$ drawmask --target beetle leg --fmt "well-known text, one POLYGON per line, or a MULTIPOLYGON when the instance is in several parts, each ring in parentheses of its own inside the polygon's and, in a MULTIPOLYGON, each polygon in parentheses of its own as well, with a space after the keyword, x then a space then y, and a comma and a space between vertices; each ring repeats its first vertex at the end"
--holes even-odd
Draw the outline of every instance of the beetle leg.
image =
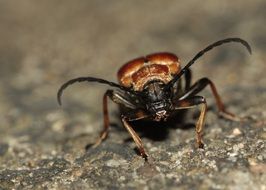
POLYGON ((176 85, 173 90, 174 90, 173 93, 173 101, 178 101, 180 96, 189 90, 191 83, 191 71, 189 68, 184 74, 184 84, 181 81, 177 82, 176 85), (183 84, 184 85, 184 89, 183 86, 183 84))
POLYGON ((125 116, 122 115, 121 118, 124 126, 130 134, 134 141, 142 157, 147 161, 147 159, 148 155, 145 152, 143 144, 139 136, 138 135, 130 125, 128 122, 130 121, 134 121, 149 117, 149 115, 146 115, 143 111, 139 110, 141 111, 136 112, 131 115, 132 114, 125 116))
POLYGON ((108 113, 108 100, 107 102, 108 97, 114 102, 118 104, 121 104, 132 109, 136 107, 135 106, 127 100, 127 99, 117 92, 112 90, 107 90, 104 95, 103 98, 103 105, 104 123, 104 128, 100 134, 100 136, 96 142, 93 146, 93 148, 97 147, 103 140, 105 140, 108 134, 110 123, 108 113))
POLYGON ((205 119, 207 107, 207 104, 205 98, 201 96, 195 96, 187 99, 180 100, 175 103, 175 110, 182 109, 187 109, 192 108, 199 105, 202 105, 200 115, 198 120, 196 124, 196 137, 197 143, 199 148, 203 148, 204 146, 203 142, 202 141, 202 133, 205 119))
POLYGON ((103 140, 105 140, 108 134, 110 121, 109 122, 108 107, 108 101, 107 103, 108 96, 114 92, 110 90, 107 90, 104 95, 103 98, 103 107, 104 123, 104 128, 100 134, 100 136, 97 140, 93 146, 93 148, 97 147, 103 140))
POLYGON ((185 89, 186 91, 189 90, 191 83, 191 70, 189 69, 184 73, 185 77, 185 89))
POLYGON ((143 158, 147 159, 147 154, 145 152, 143 144, 140 138, 130 125, 128 123, 126 119, 127 118, 122 118, 122 121, 125 127, 128 131, 132 137, 134 141, 137 146, 140 153, 143 158))
POLYGON ((205 88, 208 84, 209 86, 210 84, 211 90, 215 98, 217 106, 218 106, 219 115, 227 119, 235 121, 241 121, 241 118, 240 118, 235 115, 231 113, 226 110, 224 105, 219 95, 213 82, 207 78, 203 78, 199 80, 193 85, 191 87, 186 93, 179 98, 179 100, 182 100, 195 95, 205 88))

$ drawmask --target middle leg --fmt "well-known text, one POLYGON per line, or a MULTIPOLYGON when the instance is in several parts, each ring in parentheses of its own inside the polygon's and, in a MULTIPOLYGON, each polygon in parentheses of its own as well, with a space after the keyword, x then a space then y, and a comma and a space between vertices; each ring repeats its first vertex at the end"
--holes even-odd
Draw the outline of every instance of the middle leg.
POLYGON ((93 148, 97 147, 101 142, 107 138, 109 130, 110 123, 109 119, 108 110, 108 97, 114 102, 118 104, 124 105, 126 107, 130 109, 135 109, 135 105, 130 102, 127 98, 119 93, 119 92, 111 90, 107 90, 104 95, 103 98, 103 111, 104 123, 104 127, 99 137, 93 146, 93 148))
POLYGON ((181 100, 185 99, 191 97, 192 97, 197 94, 201 91, 208 85, 209 85, 216 101, 217 107, 218 107, 219 115, 227 119, 235 121, 241 121, 241 118, 240 118, 235 115, 231 113, 226 110, 224 105, 219 95, 213 82, 207 78, 203 78, 199 80, 195 83, 195 84, 191 86, 189 90, 182 96, 178 99, 181 100))

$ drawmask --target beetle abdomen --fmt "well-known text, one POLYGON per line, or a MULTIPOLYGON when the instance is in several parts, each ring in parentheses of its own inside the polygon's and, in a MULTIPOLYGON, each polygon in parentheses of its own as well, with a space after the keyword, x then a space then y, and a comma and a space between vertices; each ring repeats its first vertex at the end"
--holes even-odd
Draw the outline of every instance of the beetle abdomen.
POLYGON ((147 56, 138 58, 131 61, 122 66, 118 72, 118 79, 121 85, 128 87, 133 87, 137 91, 141 91, 146 83, 153 80, 159 80, 165 82, 163 83, 168 83, 173 77, 173 75, 177 74, 180 70, 180 65, 178 57, 176 55, 169 53, 156 53, 147 56))

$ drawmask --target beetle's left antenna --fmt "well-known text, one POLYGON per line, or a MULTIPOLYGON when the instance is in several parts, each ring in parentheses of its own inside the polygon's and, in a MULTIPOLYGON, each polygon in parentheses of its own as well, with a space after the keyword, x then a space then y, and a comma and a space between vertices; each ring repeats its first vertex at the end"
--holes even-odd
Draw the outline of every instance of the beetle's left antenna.
POLYGON ((79 77, 70 80, 63 84, 58 91, 57 96, 57 100, 59 105, 62 105, 61 98, 62 95, 64 90, 65 89, 70 85, 77 82, 96 82, 109 85, 110 86, 118 88, 124 91, 132 93, 133 92, 129 89, 125 87, 120 85, 113 82, 108 81, 100 78, 88 77, 79 77))
POLYGON ((248 51, 250 54, 252 53, 251 48, 247 41, 244 40, 240 38, 225 38, 227 39, 220 40, 213 43, 197 53, 187 64, 168 84, 167 87, 169 87, 173 86, 176 81, 186 72, 187 72, 188 68, 193 64, 194 64, 195 61, 202 56, 207 52, 216 47, 226 43, 235 42, 240 43, 244 46, 245 46, 248 51))

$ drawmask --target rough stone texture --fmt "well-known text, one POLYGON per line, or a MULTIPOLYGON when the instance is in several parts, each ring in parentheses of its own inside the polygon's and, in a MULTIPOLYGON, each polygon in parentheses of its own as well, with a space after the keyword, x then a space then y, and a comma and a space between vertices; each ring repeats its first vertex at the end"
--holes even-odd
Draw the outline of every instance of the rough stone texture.
POLYGON ((106 1, 99 0, 91 1, 40 1, 28 0, 26 1, 0 1, 0 8, 0 77, 0 189, 163 189, 266 189, 266 101, 265 52, 266 48, 265 1, 209 1, 200 2, 195 0, 179 1, 116 1, 112 0, 106 1), (55 96, 59 86, 68 79, 79 76, 94 76, 116 81, 116 70, 126 61, 139 56, 158 51, 167 51, 176 53, 184 64, 198 51, 213 41, 232 36, 242 37, 250 43, 254 52, 250 57, 245 49, 236 44, 226 45, 210 52, 196 63, 192 68, 194 81, 205 75, 214 81, 228 109, 237 114, 248 119, 242 122, 232 122, 217 117, 213 98, 208 90, 201 92, 207 99, 209 107, 204 134, 205 150, 199 150, 195 148, 194 130, 193 125, 199 113, 195 110, 188 111, 182 122, 175 122, 158 125, 151 123, 135 123, 136 128, 143 140, 149 156, 149 162, 145 162, 137 153, 134 144, 120 123, 118 109, 112 105, 110 111, 112 124, 109 138, 97 148, 85 150, 86 145, 94 142, 102 126, 101 97, 106 88, 102 86, 83 84, 73 86, 65 91, 62 109, 57 105, 55 96))

